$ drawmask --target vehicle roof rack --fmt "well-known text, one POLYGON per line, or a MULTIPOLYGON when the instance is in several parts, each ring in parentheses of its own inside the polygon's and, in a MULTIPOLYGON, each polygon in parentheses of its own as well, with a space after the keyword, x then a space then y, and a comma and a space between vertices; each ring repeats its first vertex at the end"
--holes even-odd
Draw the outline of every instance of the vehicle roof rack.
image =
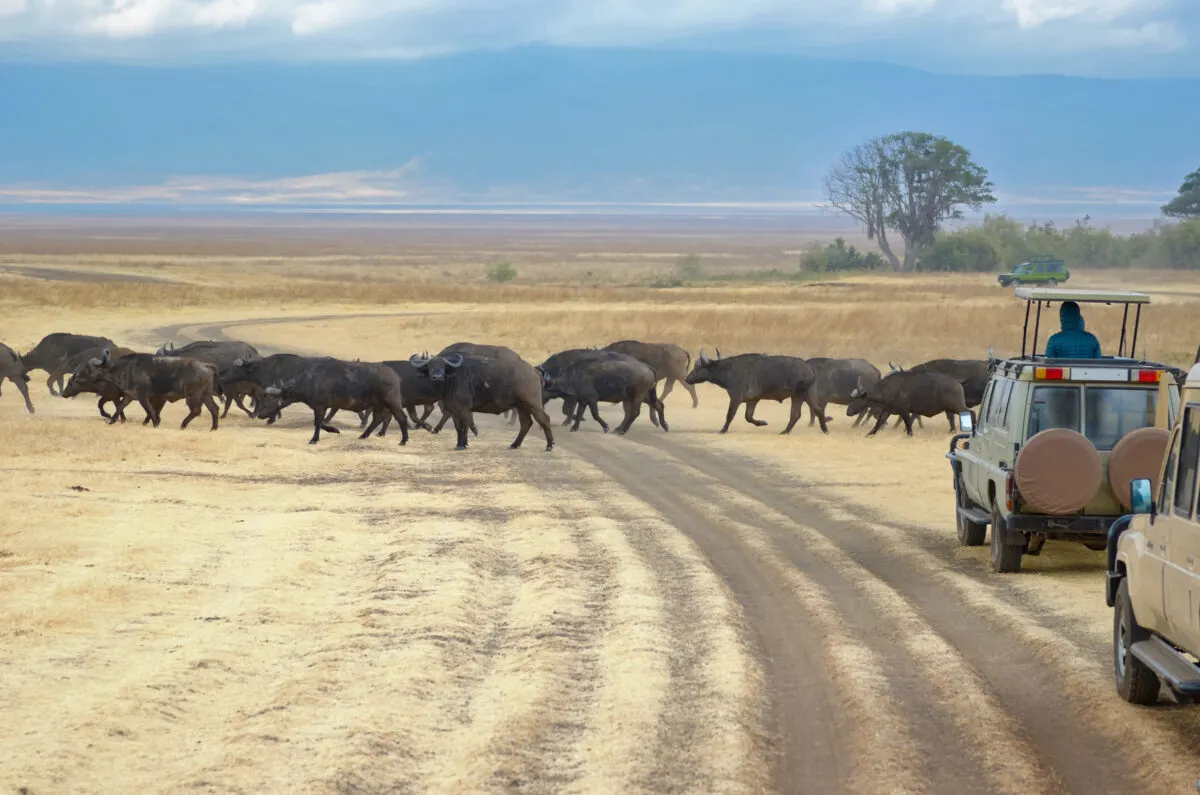
POLYGON ((1058 302, 1073 301, 1077 303, 1102 304, 1108 305, 1121 304, 1124 308, 1120 341, 1117 358, 1126 357, 1126 347, 1130 305, 1137 305, 1128 352, 1130 359, 1135 356, 1142 306, 1150 303, 1150 294, 1133 291, 1111 291, 1072 289, 1059 287, 1019 287, 1013 292, 1017 298, 1026 301, 1026 309, 1022 340, 1021 359, 1028 354, 1036 357, 1040 330, 1040 318, 1043 306, 1058 302), (1037 304, 1033 334, 1032 347, 1028 346, 1029 321, 1032 307, 1037 304))

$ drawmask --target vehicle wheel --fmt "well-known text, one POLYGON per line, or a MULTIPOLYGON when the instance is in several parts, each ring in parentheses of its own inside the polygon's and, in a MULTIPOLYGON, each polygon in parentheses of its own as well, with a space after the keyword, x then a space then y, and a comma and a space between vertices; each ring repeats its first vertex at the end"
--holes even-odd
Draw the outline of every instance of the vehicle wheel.
POLYGON ((1128 590, 1128 580, 1123 578, 1118 589, 1114 613, 1114 627, 1113 640, 1115 685, 1120 696, 1129 703, 1141 705, 1151 705, 1157 702, 1161 684, 1156 675, 1129 651, 1133 644, 1149 638, 1150 634, 1136 623, 1128 590))
MULTIPOLYGON (((957 517, 957 535, 960 545, 974 547, 983 545, 986 539, 987 525, 970 521, 960 514, 957 517)), ((968 500, 960 476, 956 489, 958 506, 967 507, 968 500)))
POLYGON ((1055 287, 1057 284, 1057 280, 1053 279, 1049 279, 1044 283, 1048 287, 1055 287))
POLYGON ((1004 543, 1004 533, 1000 530, 1005 524, 998 507, 994 505, 992 510, 991 559, 993 570, 999 573, 1015 573, 1020 571, 1023 552, 1021 547, 1004 543))

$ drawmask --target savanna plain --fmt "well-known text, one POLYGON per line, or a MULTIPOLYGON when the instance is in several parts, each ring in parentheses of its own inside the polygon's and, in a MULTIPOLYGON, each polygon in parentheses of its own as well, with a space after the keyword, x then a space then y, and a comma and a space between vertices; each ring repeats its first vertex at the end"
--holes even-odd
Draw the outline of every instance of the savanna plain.
MULTIPOLYGON (((986 549, 957 547, 945 420, 929 419, 911 440, 891 428, 870 439, 834 406, 828 436, 803 421, 781 437, 787 406, 760 406, 761 429, 737 419, 727 435, 717 435, 728 403, 718 388, 700 385, 698 409, 678 385, 666 400, 667 434, 640 417, 626 437, 555 427, 557 448, 546 454, 536 425, 521 450, 508 450, 516 428, 483 416, 469 450, 455 453, 452 434, 357 438, 358 418, 340 413, 341 432, 310 446, 311 414, 294 406, 272 427, 234 410, 210 433, 206 417, 181 432, 182 403, 167 407, 162 428, 143 427, 135 405, 126 424, 106 426, 92 400, 51 398, 38 371, 32 374, 33 416, 7 383, 0 403, 0 790, 25 793, 272 792, 1175 793, 1193 791, 1200 772, 1200 713, 1188 706, 1128 707, 1113 693, 1103 554, 1054 541, 1018 575, 992 574, 986 549)), ((793 270, 804 235, 783 229, 488 223, 473 227, 410 221, 396 225, 89 229, 62 226, 6 236, 0 248, 0 341, 24 351, 52 330, 102 335, 139 351, 201 339, 242 339, 260 349, 377 360, 402 358, 462 340, 508 345, 536 364, 554 351, 627 339, 674 342, 697 354, 756 352, 867 358, 878 366, 1019 350, 1023 305, 989 276, 770 277, 793 270), (497 263, 511 263, 516 277, 500 284, 486 275, 497 263)), ((1142 288, 1154 294, 1138 345, 1152 358, 1185 367, 1200 341, 1200 285, 1170 272, 1080 272, 1070 286, 1142 288)), ((1111 346, 1120 310, 1091 308, 1087 326, 1111 346)))

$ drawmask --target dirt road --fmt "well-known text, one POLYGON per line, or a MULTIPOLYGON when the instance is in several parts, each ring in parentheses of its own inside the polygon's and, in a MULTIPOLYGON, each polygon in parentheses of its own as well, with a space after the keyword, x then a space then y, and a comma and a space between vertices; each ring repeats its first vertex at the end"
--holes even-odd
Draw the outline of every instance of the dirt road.
MULTIPOLYGON (((648 515, 687 536, 736 602, 743 639, 749 643, 766 680, 762 739, 776 792, 1126 793, 1136 791, 1187 792, 1200 769, 1187 737, 1155 712, 1130 710, 1107 696, 1106 647, 1041 610, 1002 579, 956 562, 944 537, 920 527, 889 522, 851 505, 830 505, 798 481, 774 473, 762 461, 707 448, 709 433, 689 429, 676 410, 670 435, 644 430, 621 440, 594 432, 562 433, 559 451, 596 470, 591 496, 597 505, 629 500, 631 522, 648 515)), ((671 612, 670 692, 677 694, 715 652, 695 642, 702 634, 695 595, 651 536, 638 536, 671 612)), ((677 792, 706 789, 691 777, 690 743, 704 727, 684 708, 660 720, 658 733, 671 754, 660 761, 663 777, 677 792)), ((220 337, 221 323, 155 331, 182 342, 191 336, 220 337)), ((272 321, 241 320, 238 327, 272 321)))

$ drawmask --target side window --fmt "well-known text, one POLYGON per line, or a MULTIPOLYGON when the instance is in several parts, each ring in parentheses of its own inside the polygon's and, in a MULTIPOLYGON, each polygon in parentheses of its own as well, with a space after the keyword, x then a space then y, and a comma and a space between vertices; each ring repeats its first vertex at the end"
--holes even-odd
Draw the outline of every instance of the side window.
POLYGON ((1175 483, 1174 510, 1176 515, 1188 518, 1192 516, 1195 501, 1197 468, 1200 463, 1200 406, 1189 406, 1186 410, 1182 427, 1178 473, 1175 483))
POLYGON ((1004 418, 1012 387, 1012 381, 1005 379, 996 382, 988 412, 988 425, 1002 427, 1004 423, 1004 418))
POLYGON ((1174 489, 1179 452, 1181 432, 1176 432, 1171 439, 1168 453, 1164 468, 1160 492, 1157 502, 1157 513, 1164 514, 1168 512, 1169 506, 1174 497, 1174 489))
POLYGON ((988 426, 987 418, 991 408, 997 381, 990 381, 986 388, 983 399, 979 408, 978 416, 979 418, 979 426, 978 430, 982 430, 988 426))

